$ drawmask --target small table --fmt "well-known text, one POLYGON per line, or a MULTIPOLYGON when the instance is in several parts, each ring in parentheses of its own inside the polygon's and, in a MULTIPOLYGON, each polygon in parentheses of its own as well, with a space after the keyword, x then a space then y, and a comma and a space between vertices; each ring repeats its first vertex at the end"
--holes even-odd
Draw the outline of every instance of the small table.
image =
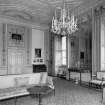
POLYGON ((72 68, 68 68, 69 74, 69 81, 70 79, 70 74, 71 72, 75 72, 80 73, 80 85, 81 83, 81 70, 83 69, 74 67, 72 68))
POLYGON ((34 95, 38 95, 39 103, 38 105, 42 105, 42 99, 41 95, 46 94, 47 94, 53 90, 54 89, 52 89, 48 86, 33 86, 27 89, 30 94, 34 95))

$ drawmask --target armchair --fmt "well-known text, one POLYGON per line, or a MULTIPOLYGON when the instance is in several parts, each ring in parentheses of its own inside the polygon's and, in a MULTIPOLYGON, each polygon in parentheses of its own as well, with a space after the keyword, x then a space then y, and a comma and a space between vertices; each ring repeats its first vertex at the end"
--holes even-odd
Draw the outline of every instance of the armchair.
POLYGON ((98 72, 97 73, 95 77, 94 75, 91 81, 90 79, 89 86, 94 87, 101 89, 102 89, 105 84, 105 72, 100 72, 102 71, 98 72))
MULTIPOLYGON (((39 104, 40 105, 42 105, 42 96, 41 98, 42 95, 50 93, 54 91, 54 96, 55 94, 55 88, 53 82, 52 77, 50 77, 48 76, 46 81, 46 85, 45 83, 44 85, 40 83, 40 85, 34 86, 31 87, 27 89, 29 93, 33 95, 37 95, 38 96, 39 104)), ((41 81, 43 77, 43 76, 42 74, 41 81)))

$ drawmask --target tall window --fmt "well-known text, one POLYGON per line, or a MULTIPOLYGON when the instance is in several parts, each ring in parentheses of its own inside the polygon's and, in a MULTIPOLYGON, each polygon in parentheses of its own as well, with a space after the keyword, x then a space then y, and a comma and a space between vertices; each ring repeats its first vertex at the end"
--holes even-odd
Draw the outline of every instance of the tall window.
POLYGON ((61 39, 63 38, 57 36, 56 38, 55 36, 55 65, 56 67, 60 66, 62 62, 61 57, 61 53, 62 49, 61 51, 62 46, 61 48, 62 43, 61 39))
POLYGON ((66 65, 66 37, 56 37, 55 40, 55 65, 58 66, 62 65, 66 65))
POLYGON ((62 37, 62 52, 61 50, 62 54, 62 65, 66 65, 66 37, 62 37))
POLYGON ((59 66, 66 65, 66 37, 56 36, 55 39, 55 74, 57 74, 59 67, 59 66))

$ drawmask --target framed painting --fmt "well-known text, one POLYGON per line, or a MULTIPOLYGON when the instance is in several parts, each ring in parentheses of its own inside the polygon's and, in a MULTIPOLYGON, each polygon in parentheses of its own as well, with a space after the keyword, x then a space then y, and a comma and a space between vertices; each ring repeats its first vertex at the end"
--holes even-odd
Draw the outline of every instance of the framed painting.
POLYGON ((41 48, 35 48, 35 58, 41 58, 41 48))

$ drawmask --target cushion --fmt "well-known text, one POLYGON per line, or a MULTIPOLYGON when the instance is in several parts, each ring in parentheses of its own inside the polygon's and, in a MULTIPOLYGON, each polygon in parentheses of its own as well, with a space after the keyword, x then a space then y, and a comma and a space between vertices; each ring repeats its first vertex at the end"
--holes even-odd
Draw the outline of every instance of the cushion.
POLYGON ((101 84, 103 82, 99 80, 91 80, 90 83, 99 84, 101 84))
POLYGON ((34 73, 34 75, 30 75, 29 78, 29 85, 35 84, 33 85, 39 84, 40 78, 40 73, 34 73))
POLYGON ((43 72, 41 72, 40 75, 40 79, 39 83, 40 85, 43 84, 41 85, 46 84, 47 80, 47 75, 43 72))
POLYGON ((16 87, 23 86, 27 86, 29 82, 29 77, 16 77, 15 80, 15 85, 16 87))
POLYGON ((0 84, 3 84, 1 85, 0 85, 0 89, 8 88, 13 87, 14 87, 15 84, 14 79, 12 76, 0 76, 0 84), (7 83, 7 81, 8 81, 8 82, 7 83))

